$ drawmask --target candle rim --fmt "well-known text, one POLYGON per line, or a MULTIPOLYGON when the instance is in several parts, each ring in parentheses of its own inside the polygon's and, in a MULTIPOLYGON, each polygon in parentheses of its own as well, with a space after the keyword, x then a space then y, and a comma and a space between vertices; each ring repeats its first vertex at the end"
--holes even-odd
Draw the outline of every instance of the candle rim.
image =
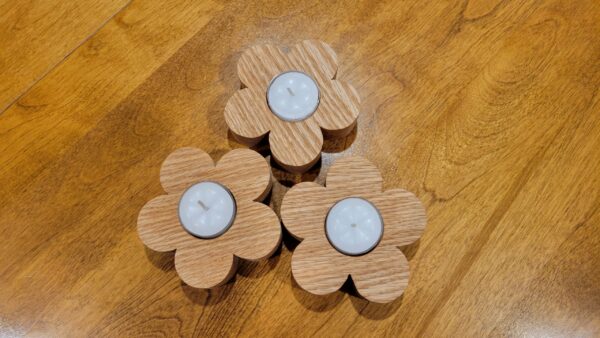
POLYGON ((297 70, 291 69, 293 70, 288 70, 280 73, 276 75, 270 80, 269 84, 265 93, 265 98, 269 109, 276 117, 285 122, 300 122, 308 119, 313 116, 318 109, 320 105, 321 101, 321 90, 319 87, 318 83, 315 78, 303 71, 297 70), (275 80, 281 76, 288 73, 298 73, 302 74, 306 76, 314 82, 317 89, 317 102, 313 111, 306 116, 301 118, 291 119, 286 119, 273 110, 268 98, 271 87, 275 80))
POLYGON ((385 229, 384 220, 379 209, 374 203, 367 199, 359 196, 350 196, 337 200, 328 210, 324 222, 324 229, 325 235, 329 243, 334 249, 343 254, 349 256, 360 256, 365 255, 369 253, 375 249, 381 242, 383 238, 385 229), (331 211, 335 206, 344 201, 350 199, 358 199, 366 202, 372 206, 376 211, 379 217, 381 224, 381 234, 378 239, 373 245, 363 252, 357 253, 352 253, 346 252, 336 246, 329 237, 327 229, 327 221, 329 217, 331 211))
POLYGON ((179 198, 177 209, 177 214, 180 225, 185 231, 196 238, 208 240, 217 238, 226 233, 230 229, 234 222, 237 216, 237 202, 231 190, 224 185, 219 182, 212 180, 203 180, 192 184, 185 189, 184 189, 179 198), (195 186, 199 185, 205 183, 212 183, 217 185, 224 189, 228 193, 231 198, 233 202, 233 214, 228 224, 222 230, 211 236, 203 236, 193 233, 187 229, 183 222, 181 218, 180 209, 181 202, 185 193, 195 186))

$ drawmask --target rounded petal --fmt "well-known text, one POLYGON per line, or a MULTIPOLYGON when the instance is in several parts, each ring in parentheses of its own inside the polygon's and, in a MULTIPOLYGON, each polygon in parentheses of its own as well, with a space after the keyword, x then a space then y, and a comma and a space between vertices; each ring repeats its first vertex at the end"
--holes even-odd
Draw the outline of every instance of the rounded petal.
POLYGON ((320 128, 313 119, 309 119, 299 122, 281 122, 276 124, 269 135, 270 148, 275 160, 291 172, 296 173, 303 173, 315 164, 318 160, 320 156, 323 143, 323 136, 320 128))
POLYGON ((323 83, 334 78, 336 74, 338 65, 337 56, 332 48, 327 44, 323 42, 315 40, 305 40, 293 47, 288 56, 293 69, 303 71, 308 74, 313 75, 319 83, 323 83))
POLYGON ((344 192, 348 196, 352 196, 371 195, 382 191, 383 180, 378 169, 373 163, 362 157, 347 157, 336 160, 330 168, 326 177, 326 187, 344 192))
POLYGON ((281 241, 281 228, 279 219, 273 210, 266 205, 256 202, 252 202, 239 205, 235 221, 231 228, 224 236, 224 240, 233 243, 233 252, 237 257, 249 260, 257 260, 271 256, 277 249, 281 241))
POLYGON ((399 249, 387 246, 383 246, 381 244, 368 254, 362 256, 358 256, 356 260, 352 262, 352 278, 355 286, 359 294, 370 301, 380 303, 387 303, 396 299, 401 296, 408 284, 409 274, 409 267, 407 259, 399 249))
POLYGON ((324 232, 324 221, 328 211, 336 200, 331 191, 316 183, 312 182, 303 182, 295 185, 284 195, 280 212, 283 224, 286 228, 295 238, 300 239, 323 236, 324 232))
POLYGON ((408 245, 420 238, 425 228, 427 219, 425 209, 420 200, 411 192, 401 189, 394 189, 387 191, 372 198, 371 202, 377 207, 381 214, 384 221, 384 233, 382 243, 388 243, 394 246, 401 246, 408 245))
POLYGON ((321 94, 319 106, 314 115, 315 120, 327 135, 341 137, 346 135, 351 132, 357 120, 359 113, 359 109, 360 99, 355 89, 349 83, 338 81, 329 81, 320 86, 320 94, 321 94))
POLYGON ((331 293, 340 289, 349 276, 350 261, 352 257, 343 255, 334 249, 326 240, 324 237, 320 240, 306 240, 300 243, 293 253, 292 260, 292 273, 295 280, 303 289, 314 294, 323 295, 331 293))
POLYGON ((263 44, 250 47, 243 53, 238 62, 237 68, 239 77, 242 83, 248 87, 262 92, 261 98, 263 98, 267 88, 270 82, 275 76, 284 71, 289 70, 287 63, 287 56, 279 47, 268 44, 263 44))
POLYGON ((265 91, 247 88, 237 91, 228 101, 225 108, 225 120, 234 135, 242 142, 249 145, 254 145, 264 137, 269 131, 273 122, 276 118, 269 108, 265 96, 265 91))
POLYGON ((181 192, 191 185, 205 178, 208 172, 214 168, 214 163, 211 157, 204 151, 196 148, 187 147, 176 150, 169 155, 163 163, 160 172, 160 178, 161 184, 166 192, 171 193, 176 193, 181 192))
POLYGON ((178 248, 175 255, 175 267, 181 279, 187 284, 193 287, 200 288, 210 288, 221 285, 228 281, 235 273, 237 265, 237 260, 232 253, 225 250, 217 250, 211 245, 206 245, 206 241, 198 241, 192 245, 178 248))
POLYGON ((151 249, 156 251, 163 252, 174 250, 181 245, 194 239, 194 237, 188 234, 182 227, 179 222, 178 212, 179 194, 172 194, 157 197, 146 203, 143 207, 138 216, 137 223, 138 233, 143 243, 151 249))
POLYGON ((240 148, 232 150, 224 155, 218 162, 215 170, 211 173, 210 177, 216 181, 225 185, 232 193, 239 204, 245 200, 254 200, 258 201, 264 199, 270 190, 271 184, 271 169, 265 158, 253 150, 240 148))

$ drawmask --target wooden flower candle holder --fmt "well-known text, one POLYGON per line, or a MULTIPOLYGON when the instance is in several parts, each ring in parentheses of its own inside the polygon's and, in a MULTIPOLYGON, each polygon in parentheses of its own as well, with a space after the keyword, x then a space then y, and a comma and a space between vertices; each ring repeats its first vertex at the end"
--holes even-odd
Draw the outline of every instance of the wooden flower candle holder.
POLYGON ((402 189, 382 191, 382 178, 377 168, 364 158, 356 157, 338 159, 330 168, 326 178, 326 187, 312 182, 305 182, 293 186, 284 197, 281 209, 281 216, 285 227, 292 235, 302 241, 294 251, 292 259, 292 272, 295 279, 302 288, 317 295, 324 295, 338 290, 350 275, 358 292, 367 299, 374 302, 384 303, 392 301, 400 296, 408 284, 409 272, 408 261, 398 247, 410 244, 417 240, 424 230, 426 223, 426 216, 424 207, 415 195, 402 189), (350 199, 360 202, 356 208, 341 206, 350 199), (366 242, 374 245, 361 247, 358 253, 349 252, 356 248, 356 243, 366 242), (380 217, 363 218, 361 215, 377 210, 380 217), (363 231, 369 235, 383 233, 377 238, 367 236, 351 238, 355 233, 360 235, 363 231), (333 212, 337 218, 331 221, 333 212), (344 249, 350 250, 343 253, 344 249))
POLYGON ((239 149, 233 150, 223 156, 216 165, 207 153, 201 150, 193 148, 181 148, 169 155, 161 167, 160 181, 167 194, 154 198, 143 207, 138 216, 138 233, 145 245, 154 250, 163 252, 176 250, 175 257, 175 267, 182 280, 189 285, 198 288, 210 288, 223 284, 235 274, 238 259, 256 260, 268 257, 278 248, 281 237, 281 229, 278 217, 268 206, 258 202, 266 197, 271 188, 271 172, 268 163, 260 154, 248 149, 239 149), (215 225, 221 225, 222 229, 213 229, 213 233, 201 232, 215 225), (203 222, 201 228, 195 222, 203 222))
POLYGON ((318 41, 303 41, 286 53, 281 48, 271 45, 260 45, 252 47, 243 53, 238 63, 238 74, 241 81, 246 87, 233 95, 228 102, 225 109, 225 119, 234 136, 240 141, 248 145, 254 145, 268 134, 271 152, 275 160, 290 172, 300 173, 306 171, 319 159, 323 144, 323 133, 337 137, 346 136, 353 128, 358 117, 360 100, 356 91, 350 84, 335 79, 337 70, 337 56, 328 44, 318 41))

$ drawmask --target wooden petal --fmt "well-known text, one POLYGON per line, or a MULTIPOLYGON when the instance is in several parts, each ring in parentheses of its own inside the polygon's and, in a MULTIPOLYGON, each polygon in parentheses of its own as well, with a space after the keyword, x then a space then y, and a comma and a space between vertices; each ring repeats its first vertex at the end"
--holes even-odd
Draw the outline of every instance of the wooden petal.
POLYGON ((207 245, 208 241, 198 241, 194 245, 178 248, 175 255, 175 267, 181 279, 187 284, 193 287, 200 288, 210 288, 221 285, 227 282, 235 273, 237 265, 237 259, 230 251, 222 250, 213 250, 212 245, 207 245))
POLYGON ((345 82, 337 81, 327 81, 320 88, 320 94, 321 94, 319 106, 314 115, 315 120, 327 135, 339 137, 345 136, 352 131, 359 114, 359 109, 360 99, 357 92, 352 86, 345 82))
POLYGON ((336 160, 330 168, 326 177, 326 187, 344 192, 348 197, 353 196, 359 196, 370 195, 381 192, 383 180, 378 169, 373 163, 362 157, 347 157, 336 160))
POLYGON ((138 233, 143 243, 151 249, 157 251, 163 252, 175 250, 180 245, 186 242, 192 241, 194 237, 188 234, 182 227, 179 222, 178 212, 179 194, 172 194, 157 197, 146 203, 140 212, 137 221, 138 233))
POLYGON ((211 174, 211 178, 218 182, 225 185, 232 193, 238 203, 255 200, 259 201, 265 198, 269 193, 271 185, 271 169, 265 158, 261 155, 253 150, 240 148, 232 150, 224 155, 219 161, 215 169, 211 174))
POLYGON ((319 159, 323 143, 323 136, 321 130, 314 119, 309 119, 299 122, 279 122, 273 127, 269 136, 270 149, 275 160, 289 171, 296 173, 300 173, 304 172, 313 166, 319 159))
POLYGON ((191 185, 205 178, 208 172, 214 168, 214 163, 211 157, 205 151, 195 148, 188 147, 178 149, 171 153, 163 163, 160 172, 160 178, 161 184, 166 192, 173 193, 177 193, 181 192, 191 185))
POLYGON ((401 189, 393 189, 378 195, 370 200, 377 207, 381 214, 384 221, 384 236, 381 244, 389 243, 394 246, 402 246, 410 244, 420 238, 425 228, 427 219, 425 209, 420 200, 411 192, 401 189))
POLYGON ((287 56, 279 47, 268 44, 263 44, 250 47, 243 53, 238 62, 238 74, 241 82, 248 87, 262 92, 261 98, 264 98, 268 86, 270 82, 275 76, 284 71, 289 70, 287 64, 287 56))
POLYGON ((228 126, 239 141, 248 145, 253 145, 260 141, 270 130, 274 119, 278 119, 272 113, 269 108, 265 96, 265 90, 259 90, 247 88, 242 90, 237 91, 228 101, 225 108, 225 120, 228 126))
POLYGON ((257 260, 271 256, 278 249, 281 239, 281 227, 279 219, 273 210, 266 205, 256 202, 239 204, 235 221, 230 230, 224 235, 224 239, 233 244, 231 245, 232 251, 237 257, 250 260, 257 260))
POLYGON ((296 70, 302 71, 314 77, 320 84, 335 77, 337 71, 338 63, 336 54, 330 46, 324 42, 313 40, 305 40, 293 47, 288 55, 292 66, 296 70))
POLYGON ((303 182, 295 185, 284 195, 280 212, 283 224, 286 228, 295 238, 300 239, 322 236, 324 231, 324 221, 328 211, 336 200, 334 196, 325 187, 313 182, 303 182))
POLYGON ((326 240, 324 236, 321 241, 315 240, 305 240, 298 245, 293 254, 292 259, 292 270, 293 276, 299 286, 309 292, 319 295, 323 295, 331 293, 340 289, 348 277, 351 266, 352 257, 343 255, 337 251, 328 243, 321 242, 326 240))
POLYGON ((352 278, 358 292, 364 297, 370 301, 380 303, 387 303, 396 299, 402 295, 408 284, 409 274, 409 266, 405 256, 398 248, 382 246, 381 244, 372 251, 365 255, 356 257, 352 262, 352 278))

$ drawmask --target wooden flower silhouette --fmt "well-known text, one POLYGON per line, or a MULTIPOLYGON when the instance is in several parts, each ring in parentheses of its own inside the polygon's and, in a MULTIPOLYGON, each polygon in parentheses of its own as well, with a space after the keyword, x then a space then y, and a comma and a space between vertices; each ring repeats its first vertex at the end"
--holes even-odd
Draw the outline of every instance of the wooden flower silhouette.
MULTIPOLYGON (((293 186, 284 197, 281 209, 281 216, 285 227, 292 235, 302 241, 292 255, 292 272, 295 279, 302 288, 314 294, 322 295, 337 291, 350 275, 358 292, 367 299, 374 302, 385 303, 394 300, 402 294, 408 283, 409 269, 408 261, 398 247, 407 245, 417 240, 424 230, 426 223, 425 209, 419 199, 413 193, 400 189, 382 191, 382 178, 378 170, 372 163, 361 157, 351 157, 338 160, 330 168, 326 178, 326 187, 312 182, 305 182, 293 186), (375 207, 382 219, 382 236, 370 251, 359 255, 349 255, 337 250, 327 232, 326 222, 333 206, 350 197, 366 200, 375 207)), ((348 209, 346 217, 350 220, 354 211, 348 209)))
MULTIPOLYGON (((281 237, 280 222, 273 210, 258 201, 264 199, 270 190, 271 180, 270 167, 264 158, 256 152, 246 149, 233 150, 224 155, 215 166, 210 156, 203 151, 195 148, 181 148, 170 154, 161 166, 160 181, 167 194, 154 198, 143 207, 138 216, 138 233, 145 245, 154 250, 163 252, 175 250, 175 267, 182 280, 190 286, 201 288, 210 288, 224 283, 235 274, 238 258, 256 260, 270 256, 278 247, 281 237), (211 189, 208 195, 187 193, 204 182, 219 186, 230 193, 235 205, 232 221, 224 231, 211 238, 200 238, 192 234, 185 226, 182 216, 182 203, 199 198, 198 203, 202 204, 202 198, 206 199, 206 205, 215 204, 213 214, 191 214, 192 221, 202 220, 206 226, 213 226, 227 210, 217 203, 211 189)), ((203 210, 211 210, 203 204, 203 210)))
POLYGON ((271 152, 275 160, 290 171, 300 173, 310 168, 319 158, 323 143, 323 132, 329 135, 339 137, 347 135, 354 127, 359 112, 358 108, 360 100, 356 91, 350 84, 334 79, 337 71, 337 56, 330 46, 322 42, 306 40, 295 46, 287 53, 280 48, 269 44, 254 46, 244 52, 238 63, 238 74, 242 83, 247 87, 234 94, 229 100, 225 109, 225 118, 229 127, 238 140, 249 145, 255 144, 268 134, 271 152), (289 73, 300 73, 295 80, 290 78, 291 86, 276 84, 283 90, 281 95, 270 101, 271 90, 280 76, 289 73), (296 86, 300 92, 309 91, 315 83, 318 96, 310 93, 306 95, 295 94, 291 87, 296 86), (307 105, 316 108, 293 115, 298 107, 307 105), (283 101, 283 107, 277 105, 283 101))

